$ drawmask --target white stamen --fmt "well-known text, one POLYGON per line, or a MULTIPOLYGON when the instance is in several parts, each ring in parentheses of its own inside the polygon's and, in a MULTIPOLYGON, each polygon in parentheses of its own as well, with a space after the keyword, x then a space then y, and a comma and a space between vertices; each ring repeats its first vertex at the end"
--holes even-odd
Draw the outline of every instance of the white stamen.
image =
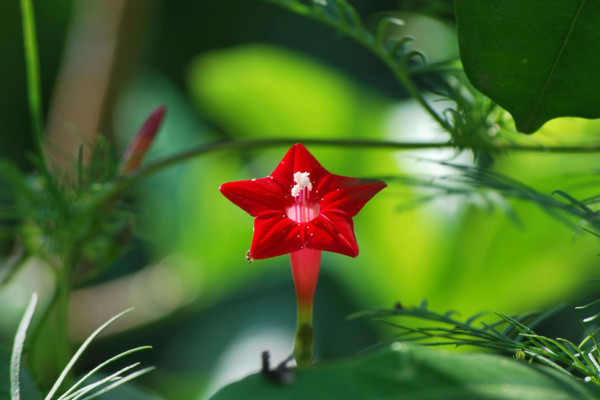
POLYGON ((309 178, 310 172, 296 172, 294 175, 294 180, 297 184, 292 188, 291 193, 293 197, 297 197, 304 188, 308 189, 308 191, 312 191, 312 184, 309 178))

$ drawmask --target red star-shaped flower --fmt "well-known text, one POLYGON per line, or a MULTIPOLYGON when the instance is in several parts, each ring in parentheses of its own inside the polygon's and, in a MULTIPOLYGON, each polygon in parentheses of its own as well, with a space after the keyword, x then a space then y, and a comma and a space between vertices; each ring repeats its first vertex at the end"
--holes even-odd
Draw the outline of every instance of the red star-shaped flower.
POLYGON ((293 355, 299 366, 309 365, 312 360, 314 347, 313 305, 320 267, 321 251, 331 251, 355 257, 359 253, 353 229, 352 219, 373 196, 387 185, 380 180, 351 178, 332 174, 322 167, 301 143, 292 146, 273 173, 266 178, 226 183, 220 187, 221 192, 231 201, 255 217, 253 238, 249 258, 261 259, 290 253, 290 259, 298 303, 298 316, 293 355))
POLYGON ((358 256, 358 248, 354 234, 352 217, 378 192, 387 186, 384 182, 378 180, 353 178, 332 174, 324 168, 319 163, 302 144, 293 145, 272 174, 266 178, 232 182, 221 185, 220 190, 228 199, 255 217, 253 238, 249 255, 254 259, 262 259, 294 252, 305 248, 339 253, 354 257, 358 256))

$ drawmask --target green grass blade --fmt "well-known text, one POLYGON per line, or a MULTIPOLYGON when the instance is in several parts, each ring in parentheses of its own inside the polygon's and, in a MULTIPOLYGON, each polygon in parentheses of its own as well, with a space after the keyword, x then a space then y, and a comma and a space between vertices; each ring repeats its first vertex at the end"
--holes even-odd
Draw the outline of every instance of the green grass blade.
POLYGON ((20 381, 21 363, 24 345, 28 328, 34 313, 38 299, 37 293, 33 293, 31 299, 19 324, 15 337, 11 359, 10 375, 11 389, 11 400, 20 400, 20 381))
POLYGON ((111 358, 100 364, 89 372, 84 376, 66 392, 57 399, 59 400, 64 400, 80 386, 89 378, 94 374, 106 366, 119 359, 135 352, 150 349, 153 347, 151 346, 143 346, 134 348, 121 353, 111 358))
POLYGON ((133 308, 131 308, 122 312, 110 319, 90 335, 86 340, 80 347, 64 369, 52 388, 48 394, 45 398, 45 400, 51 400, 54 395, 61 385, 67 375, 82 354, 96 337, 105 329, 114 322, 123 316, 133 311, 133 308))
POLYGON ((88 385, 85 387, 66 397, 65 400, 78 400, 95 389, 103 385, 111 382, 118 381, 122 379, 120 375, 140 365, 137 361, 136 363, 129 365, 98 381, 88 385))
POLYGON ((30 115, 34 137, 39 155, 42 161, 44 161, 43 140, 43 123, 41 105, 41 91, 38 54, 37 41, 34 12, 32 0, 21 0, 22 25, 26 68, 27 72, 28 98, 30 115))
POLYGON ((80 400, 90 400, 95 398, 119 386, 140 376, 150 372, 156 368, 153 367, 149 367, 142 370, 133 373, 122 379, 118 381, 91 395, 80 400))

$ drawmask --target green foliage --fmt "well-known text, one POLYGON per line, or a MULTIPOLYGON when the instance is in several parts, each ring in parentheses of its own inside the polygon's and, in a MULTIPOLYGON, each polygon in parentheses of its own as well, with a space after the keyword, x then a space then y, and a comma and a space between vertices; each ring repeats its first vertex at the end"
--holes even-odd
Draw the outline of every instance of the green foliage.
POLYGON ((93 271, 83 270, 77 278, 83 282, 91 279, 89 275, 98 276, 120 253, 128 241, 128 224, 132 213, 121 204, 113 191, 117 162, 113 155, 111 146, 105 141, 100 140, 90 150, 90 164, 83 164, 81 155, 85 148, 80 148, 80 156, 73 169, 75 175, 59 170, 51 174, 36 174, 28 176, 22 173, 13 165, 7 162, 0 164, 0 183, 4 183, 10 196, 7 213, 0 216, 0 225, 16 226, 18 235, 24 247, 24 256, 36 255, 47 260, 54 260, 54 267, 70 269, 69 274, 75 274, 74 267, 82 261, 90 262, 96 267, 93 271))
POLYGON ((387 27, 391 24, 398 24, 399 20, 387 17, 381 19, 375 32, 371 32, 366 28, 360 16, 353 7, 344 0, 324 1, 309 1, 305 4, 299 0, 266 0, 302 15, 312 18, 335 28, 363 45, 379 57, 392 71, 404 89, 423 106, 432 117, 443 127, 450 132, 452 129, 448 122, 429 105, 412 81, 410 76, 411 72, 419 72, 417 66, 422 65, 425 57, 422 53, 416 50, 411 50, 408 45, 413 40, 407 37, 399 40, 388 40, 385 35, 387 27))
POLYGON ((483 95, 469 83, 462 70, 455 69, 442 70, 437 74, 430 74, 417 78, 422 81, 426 88, 439 97, 436 101, 444 101, 452 104, 445 109, 443 114, 451 127, 450 134, 452 138, 450 143, 458 150, 469 149, 482 165, 489 166, 494 158, 502 152, 502 144, 508 143, 513 139, 512 122, 498 105, 483 95))
MULTIPOLYGON (((136 348, 122 353, 110 359, 99 365, 82 378, 63 394, 56 399, 59 400, 87 400, 95 398, 137 377, 153 370, 153 367, 146 368, 141 370, 134 371, 123 377, 121 375, 137 367, 139 363, 132 364, 104 378, 80 388, 79 387, 90 377, 104 367, 132 353, 151 348, 147 346, 136 348)), ((80 347, 71 359, 58 378, 46 397, 45 400, 52 400, 75 364, 96 337, 109 326, 117 320, 134 310, 129 309, 113 317, 92 333, 80 347)))
POLYGON ((597 78, 597 66, 600 62, 600 36, 595 28, 600 22, 600 10, 594 2, 574 0, 556 0, 540 2, 535 0, 507 0, 503 1, 457 0, 456 5, 456 15, 462 61, 466 72, 473 85, 510 112, 513 116, 520 132, 531 133, 536 131, 549 119, 564 116, 576 116, 590 118, 600 118, 600 88, 597 78))
POLYGON ((489 313, 478 313, 465 320, 458 319, 454 310, 442 314, 429 310, 425 301, 418 307, 403 308, 400 304, 395 309, 367 311, 355 314, 350 318, 370 318, 384 323, 400 331, 387 341, 418 342, 430 346, 450 345, 457 346, 473 346, 502 351, 521 359, 530 357, 529 361, 535 361, 553 368, 570 376, 575 376, 600 385, 598 377, 600 371, 598 342, 599 334, 590 324, 598 315, 582 320, 583 325, 588 333, 578 345, 563 338, 552 339, 535 333, 532 328, 557 310, 552 310, 545 313, 531 313, 519 316, 510 316, 497 313, 498 319, 494 321, 489 321, 489 313), (416 321, 418 325, 411 324, 408 320, 416 321), (430 324, 423 327, 423 322, 430 324))
MULTIPOLYGON (((151 189, 159 207, 174 209, 169 224, 185 231, 183 238, 169 234, 165 249, 194 262, 168 262, 169 274, 183 281, 177 305, 201 292, 205 304, 225 292, 233 292, 278 261, 248 267, 242 260, 244 249, 225 251, 249 238, 249 225, 223 223, 224 204, 215 189, 222 182, 264 170, 260 158, 248 154, 250 150, 295 143, 330 146, 328 162, 362 174, 398 174, 405 168, 389 154, 370 154, 365 148, 396 149, 447 148, 473 151, 480 168, 442 162, 458 173, 441 177, 391 177, 411 185, 408 198, 421 202, 444 195, 483 196, 492 205, 505 204, 499 195, 537 205, 572 226, 574 217, 586 224, 583 229, 599 235, 598 195, 581 196, 568 190, 547 191, 485 168, 508 150, 598 151, 599 145, 547 146, 545 141, 528 143, 517 136, 508 114, 494 102, 501 99, 486 97, 468 82, 458 59, 430 64, 406 35, 392 36, 404 22, 390 15, 378 15, 375 21, 364 20, 346 0, 269 0, 277 5, 325 24, 365 46, 388 67, 400 84, 399 91, 412 97, 449 136, 439 142, 414 142, 384 141, 386 114, 396 103, 364 90, 341 74, 296 54, 260 44, 211 53, 205 51, 190 67, 189 84, 201 111, 219 126, 212 138, 229 138, 190 148, 186 137, 183 151, 149 164, 127 176, 118 176, 112 145, 101 140, 80 150, 78 161, 67 171, 47 167, 41 147, 42 117, 33 15, 30 0, 22 0, 31 114, 39 152, 32 160, 39 173, 24 173, 8 162, 0 162, 0 225, 5 236, 18 238, 16 256, 0 274, 0 284, 7 280, 31 254, 51 263, 57 275, 58 289, 32 336, 56 309, 58 333, 67 342, 63 356, 69 356, 66 313, 72 288, 94 282, 122 251, 129 238, 131 213, 121 194, 142 178, 188 159, 221 151, 237 151, 241 160, 211 158, 200 161, 176 179, 168 177, 169 190, 151 189), (418 197, 424 187, 436 190, 435 196, 418 197), (90 163, 84 163, 83 151, 91 151, 90 163), (342 146, 361 150, 345 154, 342 146), (253 159, 240 171, 244 157, 253 159), (433 106, 432 101, 442 101, 445 108, 433 106)), ((534 276, 537 284, 526 299, 504 299, 521 307, 562 295, 551 290, 572 288, 591 267, 558 276, 568 261, 575 271, 589 258, 590 245, 575 259, 566 250, 565 232, 558 232, 538 247, 553 247, 542 255, 530 249, 535 240, 523 241, 517 237, 495 240, 513 233, 503 217, 482 216, 470 209, 466 218, 455 218, 446 226, 440 213, 428 220, 408 211, 399 217, 395 207, 400 196, 394 192, 379 209, 366 210, 357 233, 367 249, 350 274, 352 260, 327 259, 327 268, 339 268, 338 278, 368 294, 363 300, 387 301, 399 292, 409 296, 435 293, 435 301, 473 305, 473 299, 494 304, 507 286, 525 288, 534 276), (458 293, 463 286, 475 290, 467 296, 458 293), (519 263, 498 269, 506 260, 519 263)), ((417 399, 439 397, 441 393, 460 398, 592 398, 586 387, 564 375, 492 356, 450 355, 402 345, 364 358, 297 371, 298 381, 290 387, 277 387, 255 375, 216 396, 279 396, 287 390, 294 397, 313 398, 389 398, 405 392, 417 399)), ((599 373, 595 330, 581 344, 535 335, 530 316, 514 318, 500 314, 501 320, 479 326, 477 318, 460 321, 451 314, 437 314, 423 308, 388 311, 388 317, 411 316, 445 326, 415 328, 409 325, 399 338, 411 340, 444 338, 448 343, 478 345, 533 359, 559 370, 595 381, 599 373)), ((154 397, 128 385, 118 386, 149 371, 131 363, 113 374, 101 375, 101 369, 146 346, 124 352, 101 363, 60 396, 60 400, 122 397, 146 399, 154 397)), ((564 69, 572 73, 588 67, 573 64, 572 52, 579 53, 570 40, 564 42, 550 74, 529 74, 526 90, 535 91, 542 76, 543 85, 528 116, 515 116, 519 127, 543 123, 541 110, 551 103, 560 108, 571 101, 560 97, 554 77, 564 69)), ((442 0, 430 0, 419 2, 399 1, 404 9, 452 19, 452 3, 442 0)), ((83 351, 106 324, 83 344, 47 397, 55 397, 83 351)), ((26 324, 15 342, 12 381, 17 382, 26 324)), ((590 5, 582 1, 570 37, 573 41, 590 5)), ((493 22, 505 16, 487 14, 490 10, 476 11, 493 22)), ((548 229, 545 219, 534 220, 538 230, 548 229)), ((196 132, 196 126, 180 125, 177 129, 196 132)), ((537 57, 537 67, 547 67, 547 59, 537 57)), ((25 377, 20 382, 25 397, 29 382, 25 377)), ((512 82, 504 68, 495 72, 512 82)), ((459 29, 465 29, 464 15, 459 15, 459 29)), ((506 205, 508 213, 516 219, 519 214, 506 205)), ((516 98, 524 104, 531 98, 520 95, 516 98)), ((531 1, 514 7, 533 7, 531 1)), ((477 40, 491 39, 480 34, 477 40)))
POLYGON ((302 2, 298 0, 267 0, 302 15, 310 17, 337 29, 358 42, 370 50, 385 63, 394 74, 402 88, 421 105, 424 109, 451 137, 450 144, 459 149, 471 149, 475 156, 483 154, 488 156, 497 152, 498 145, 507 141, 502 136, 511 130, 511 125, 500 108, 469 84, 461 68, 453 60, 434 64, 427 64, 425 55, 421 52, 410 48, 411 36, 398 39, 391 39, 385 34, 391 24, 401 25, 403 21, 385 15, 380 19, 374 33, 367 29, 355 9, 344 0, 316 1, 302 2), (453 103, 440 114, 430 105, 424 95, 428 91, 440 97, 436 100, 448 100, 453 103))
MULTIPOLYGON (((595 235, 600 237, 600 211, 596 210, 599 200, 598 196, 589 197, 579 200, 573 196, 561 190, 556 190, 550 195, 544 193, 509 176, 488 169, 456 164, 447 162, 440 162, 440 164, 456 170, 459 174, 448 174, 440 177, 420 178, 411 176, 405 177, 390 177, 389 180, 396 180, 411 185, 430 188, 437 192, 430 196, 424 196, 413 200, 418 204, 432 200, 441 195, 446 196, 457 196, 472 197, 483 192, 493 192, 503 197, 525 200, 531 203, 536 204, 552 216, 572 227, 579 227, 595 235), (577 218, 576 225, 565 215, 577 218)), ((518 216, 506 203, 504 209, 514 221, 518 223, 518 216)), ((491 207, 495 205, 491 200, 486 206, 491 207)))
POLYGON ((211 400, 224 400, 245 398, 276 399, 324 399, 341 398, 349 400, 407 398, 416 400, 433 399, 522 400, 555 399, 576 400, 595 399, 600 393, 598 388, 584 384, 556 371, 493 355, 452 353, 401 344, 396 344, 378 352, 343 362, 317 364, 312 367, 295 371, 295 380, 289 385, 275 382, 262 374, 255 374, 224 388, 214 396, 211 400))
MULTIPOLYGON (((83 384, 92 378, 101 370, 107 366, 135 352, 150 349, 150 346, 143 346, 120 353, 97 366, 80 379, 55 400, 89 400, 97 398, 114 389, 132 380, 153 370, 153 367, 132 371, 141 363, 135 363, 122 368, 116 372, 90 383, 83 384)), ((31 397, 30 381, 27 376, 22 380, 21 362, 28 328, 36 308, 38 295, 34 293, 21 321, 15 337, 13 350, 10 363, 10 390, 11 400, 21 400, 21 392, 27 393, 25 400, 39 398, 39 396, 31 397)), ((47 395, 44 400, 52 400, 69 374, 75 364, 97 336, 118 319, 132 311, 131 309, 119 314, 109 320, 90 335, 80 347, 64 369, 47 395)), ((0 383, 0 394, 3 386, 0 383)))

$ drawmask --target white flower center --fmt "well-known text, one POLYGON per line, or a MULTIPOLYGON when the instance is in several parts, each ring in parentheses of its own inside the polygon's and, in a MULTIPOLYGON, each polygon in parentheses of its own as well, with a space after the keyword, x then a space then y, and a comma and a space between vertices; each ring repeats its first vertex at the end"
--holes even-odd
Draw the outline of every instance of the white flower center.
POLYGON ((310 173, 308 172, 296 172, 294 175, 294 180, 296 183, 291 190, 291 194, 295 199, 294 204, 286 209, 286 213, 289 218, 296 222, 305 223, 315 218, 319 215, 320 205, 318 201, 311 200, 309 192, 313 189, 311 181, 309 177, 310 173))
POLYGON ((294 180, 297 184, 292 187, 291 193, 293 197, 298 197, 302 190, 306 188, 308 191, 312 191, 312 184, 309 178, 310 172, 296 172, 294 175, 294 180))

